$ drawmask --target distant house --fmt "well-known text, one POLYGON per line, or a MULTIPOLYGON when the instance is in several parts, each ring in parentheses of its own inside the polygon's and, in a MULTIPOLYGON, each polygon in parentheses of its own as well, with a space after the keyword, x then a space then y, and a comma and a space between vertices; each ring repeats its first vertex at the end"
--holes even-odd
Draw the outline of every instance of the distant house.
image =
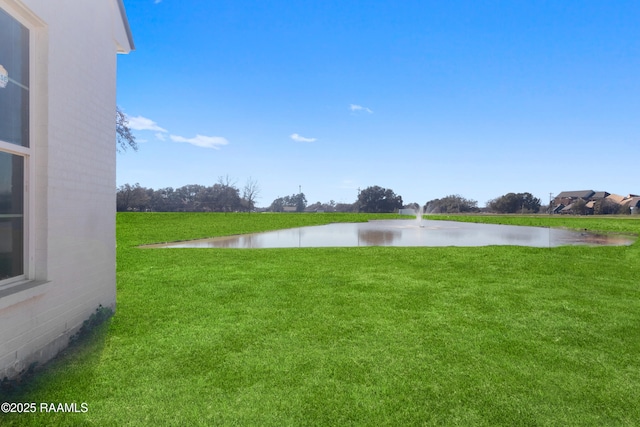
POLYGON ((579 205, 578 201, 583 201, 585 204, 592 200, 592 197, 597 193, 592 190, 581 190, 577 191, 563 191, 556 196, 554 200, 554 213, 565 214, 570 214, 575 212, 575 206, 579 205))
POLYGON ((623 196, 603 191, 582 190, 578 191, 564 191, 555 196, 553 213, 561 213, 565 214, 578 213, 584 213, 588 214, 599 213, 611 213, 611 211, 617 212, 622 208, 628 207, 632 209, 638 206, 635 197, 640 201, 640 197, 631 194, 627 196, 623 196), (577 209, 582 212, 576 212, 577 209), (579 210, 576 206, 580 206, 579 210))
POLYGON ((634 195, 630 195, 623 201, 624 205, 624 206, 629 208, 632 214, 639 214, 640 212, 640 196, 634 195))
POLYGON ((553 204, 557 206, 561 204, 567 206, 580 199, 584 200, 585 202, 591 200, 592 196, 597 193, 592 190, 581 190, 579 191, 564 191, 560 193, 555 197, 553 204))
POLYGON ((99 306, 115 309, 115 167, 116 53, 129 53, 134 48, 122 0, 0 0, 0 378, 13 378, 32 364, 45 362, 67 346, 70 338, 99 306))

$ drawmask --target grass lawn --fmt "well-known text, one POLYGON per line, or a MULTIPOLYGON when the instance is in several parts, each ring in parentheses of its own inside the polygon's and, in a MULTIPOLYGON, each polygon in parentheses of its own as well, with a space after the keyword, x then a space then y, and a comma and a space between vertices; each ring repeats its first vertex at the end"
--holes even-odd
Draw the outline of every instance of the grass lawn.
MULTIPOLYGON (((199 238, 329 222, 363 220, 374 215, 304 214, 164 214, 118 213, 118 302, 116 315, 7 399, 26 402, 87 402, 88 413, 0 415, 0 425, 122 426, 127 425, 302 425, 631 426, 640 424, 640 241, 629 247, 584 247, 534 248, 501 246, 474 248, 387 248, 381 247, 282 249, 137 249, 138 244, 199 238)), ((475 217, 471 220, 640 233, 640 218, 475 217)))

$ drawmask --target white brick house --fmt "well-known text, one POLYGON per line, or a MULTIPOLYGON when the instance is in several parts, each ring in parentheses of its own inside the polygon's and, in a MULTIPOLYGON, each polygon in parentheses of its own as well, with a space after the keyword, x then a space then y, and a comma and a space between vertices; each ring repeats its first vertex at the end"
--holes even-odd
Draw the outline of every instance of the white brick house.
POLYGON ((34 362, 43 363, 69 344, 69 339, 99 306, 115 308, 115 161, 116 53, 129 53, 134 48, 122 0, 0 0, 0 378, 16 376, 34 362))

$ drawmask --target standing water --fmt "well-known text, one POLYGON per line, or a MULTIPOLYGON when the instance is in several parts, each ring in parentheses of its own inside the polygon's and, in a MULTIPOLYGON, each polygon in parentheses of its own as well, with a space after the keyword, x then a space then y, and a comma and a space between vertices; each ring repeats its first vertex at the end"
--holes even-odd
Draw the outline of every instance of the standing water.
POLYGON ((631 245, 637 236, 599 235, 581 231, 547 228, 425 220, 419 215, 416 219, 402 220, 381 220, 362 223, 339 223, 233 236, 226 236, 187 242, 177 242, 147 246, 145 247, 202 248, 282 248, 305 247, 347 247, 370 246, 474 246, 507 245, 538 247, 552 247, 566 245, 631 245))

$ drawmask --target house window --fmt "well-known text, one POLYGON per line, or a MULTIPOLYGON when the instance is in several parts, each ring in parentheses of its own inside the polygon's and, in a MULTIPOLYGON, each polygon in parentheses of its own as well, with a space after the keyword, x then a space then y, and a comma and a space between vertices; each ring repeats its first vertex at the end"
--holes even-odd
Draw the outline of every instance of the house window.
POLYGON ((0 286, 25 276, 25 231, 26 172, 31 153, 29 138, 29 54, 29 30, 5 11, 0 8, 0 191, 0 286))
POLYGON ((24 169, 24 158, 13 154, 0 152, 0 280, 4 280, 24 274, 24 169))

